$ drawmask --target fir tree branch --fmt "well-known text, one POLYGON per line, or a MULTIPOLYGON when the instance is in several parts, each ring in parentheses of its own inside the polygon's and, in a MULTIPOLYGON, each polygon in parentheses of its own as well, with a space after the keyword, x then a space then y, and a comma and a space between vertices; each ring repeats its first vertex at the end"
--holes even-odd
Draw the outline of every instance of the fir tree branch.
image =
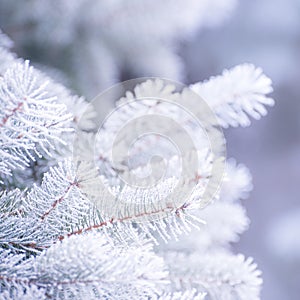
POLYGON ((40 152, 48 154, 48 148, 53 146, 52 141, 64 142, 59 138, 60 133, 69 129, 64 126, 70 119, 70 115, 67 114, 64 106, 57 103, 54 97, 47 97, 46 84, 39 81, 39 78, 32 67, 29 67, 28 60, 24 63, 17 63, 7 70, 0 80, 0 104, 1 108, 0 119, 0 134, 1 148, 0 150, 2 158, 1 162, 4 166, 6 175, 13 169, 28 166, 29 161, 34 159, 33 154, 41 155, 40 152))
POLYGON ((224 70, 222 75, 210 78, 209 80, 191 85, 191 88, 207 101, 210 106, 216 114, 221 125, 226 128, 229 126, 250 126, 250 121, 248 115, 256 119, 259 119, 267 114, 266 106, 274 106, 274 99, 265 96, 273 91, 271 80, 263 72, 261 68, 257 68, 251 64, 241 64, 229 70, 224 70))
POLYGON ((65 240, 54 245, 37 257, 23 263, 24 256, 10 255, 8 250, 0 251, 0 256, 5 260, 5 264, 0 264, 0 281, 4 286, 6 291, 15 286, 23 286, 24 290, 31 286, 35 286, 39 289, 45 290, 46 294, 54 298, 67 297, 71 294, 77 299, 99 299, 97 298, 115 299, 118 295, 124 299, 149 299, 149 297, 156 297, 161 292, 157 289, 160 285, 162 288, 168 283, 167 276, 167 272, 164 267, 163 260, 153 253, 151 245, 147 244, 141 245, 139 248, 133 247, 125 249, 114 244, 109 243, 104 237, 98 234, 91 234, 78 237, 72 237, 65 240), (16 275, 12 275, 15 271, 16 275))
POLYGON ((166 261, 170 268, 170 276, 174 286, 178 289, 189 289, 196 286, 198 291, 206 291, 211 299, 230 299, 233 297, 243 300, 250 299, 259 299, 260 287, 262 282, 261 273, 253 262, 252 258, 245 259, 243 255, 234 255, 224 252, 213 252, 200 255, 198 253, 194 253, 187 255, 182 253, 178 254, 170 252, 165 255, 166 261))

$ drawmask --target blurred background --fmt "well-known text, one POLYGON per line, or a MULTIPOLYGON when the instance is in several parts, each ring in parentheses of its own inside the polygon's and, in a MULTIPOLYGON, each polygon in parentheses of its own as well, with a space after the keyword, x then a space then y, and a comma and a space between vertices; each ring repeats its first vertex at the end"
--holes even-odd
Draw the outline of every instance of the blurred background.
POLYGON ((280 300, 285 299, 299 299, 300 289, 300 204, 299 199, 300 177, 300 81, 300 0, 198 0, 154 2, 148 0, 127 2, 119 0, 97 2, 88 0, 70 1, 27 1, 25 6, 18 1, 0 0, 0 26, 15 42, 14 51, 21 57, 28 58, 77 92, 90 99, 115 82, 139 76, 162 76, 188 83, 193 83, 220 74, 223 70, 245 62, 250 62, 262 68, 273 81, 275 106, 269 110, 268 116, 246 128, 226 129, 228 155, 248 166, 253 176, 254 190, 244 203, 251 221, 251 227, 234 247, 248 256, 253 256, 263 272, 264 283, 262 299, 280 300))
POLYGON ((250 62, 263 68, 264 72, 272 79, 274 90, 272 96, 276 102, 275 106, 269 110, 267 117, 257 122, 253 122, 249 128, 239 128, 226 130, 228 157, 233 156, 240 162, 245 163, 252 173, 254 188, 249 198, 244 203, 251 221, 250 229, 242 235, 239 243, 235 245, 237 250, 254 257, 263 272, 264 285, 262 292, 262 299, 271 299, 275 300, 286 299, 299 299, 300 291, 300 201, 299 197, 300 177, 300 15, 300 0, 245 0, 239 2, 231 18, 222 25, 212 30, 202 30, 191 42, 184 44, 182 51, 187 66, 188 82, 193 82, 219 73, 225 68, 231 67, 242 62, 250 62))

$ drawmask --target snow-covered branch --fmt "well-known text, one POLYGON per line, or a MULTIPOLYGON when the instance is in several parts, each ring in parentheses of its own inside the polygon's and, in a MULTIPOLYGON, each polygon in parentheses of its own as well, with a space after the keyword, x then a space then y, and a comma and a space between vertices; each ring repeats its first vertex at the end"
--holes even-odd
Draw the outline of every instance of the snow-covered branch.
MULTIPOLYGON (((248 64, 238 66, 204 82, 187 87, 156 79, 148 80, 137 85, 133 90, 127 91, 96 134, 95 111, 84 98, 74 95, 67 89, 10 52, 11 41, 0 31, 0 172, 1 184, 4 188, 0 195, 0 299, 7 299, 183 299, 259 299, 261 275, 251 258, 233 254, 229 247, 250 224, 240 200, 245 199, 252 188, 252 179, 247 167, 225 158, 225 143, 218 121, 224 127, 250 124, 249 115, 257 119, 266 114, 266 105, 273 105, 273 100, 266 95, 272 91, 270 79, 260 69, 248 64), (151 131, 155 135, 143 136, 151 131), (163 159, 153 160, 157 155, 163 159)), ((161 49, 170 58, 170 53, 164 50, 178 32, 192 32, 195 25, 190 24, 185 2, 175 7, 173 1, 166 1, 170 11, 162 11, 158 5, 152 18, 145 21, 154 25, 149 33, 155 40, 161 13, 165 16, 171 15, 170 23, 157 35, 166 41, 161 49), (180 24, 175 16, 180 7, 180 24)), ((122 2, 111 4, 91 4, 88 16, 94 17, 93 7, 107 6, 102 17, 112 34, 110 38, 116 41, 131 13, 122 2)), ((190 5, 200 8, 212 7, 221 9, 215 18, 206 11, 202 16, 210 25, 225 15, 235 1, 191 1, 190 5)), ((57 5, 73 12, 70 22, 72 26, 63 33, 67 45, 71 43, 76 15, 87 1, 83 0, 72 6, 63 2, 57 5)), ((109 42, 101 49, 103 57, 110 55, 107 67, 114 63, 114 44, 109 42)), ((136 31, 131 37, 137 44, 130 44, 130 50, 145 42, 136 31)), ((148 56, 127 58, 125 46, 125 60, 128 64, 141 61, 148 56)), ((45 5, 34 4, 43 16, 45 7, 52 8, 53 2, 45 5)), ((135 1, 130 4, 134 11, 140 11, 144 6, 135 1)), ((138 69, 149 70, 152 64, 150 59, 148 65, 140 63, 138 69)), ((169 61, 178 72, 175 58, 169 61)), ((144 19, 143 15, 136 15, 138 19, 144 19)), ((155 4, 147 3, 149 9, 155 4)), ((110 76, 117 70, 112 68, 110 76)), ((90 18, 97 24, 98 19, 90 18)), ((88 17, 83 22, 91 22, 88 17)))
POLYGON ((271 106, 274 104, 274 100, 266 96, 268 94, 272 91, 271 80, 263 72, 261 68, 257 68, 251 64, 241 64, 229 70, 224 70, 221 76, 211 77, 209 80, 191 85, 191 88, 207 101, 216 114, 221 125, 226 128, 229 126, 246 126, 250 125, 250 121, 249 116, 258 119, 267 114, 266 106, 271 106))
POLYGON ((0 125, 1 159, 0 163, 1 167, 1 173, 8 174, 15 168, 23 168, 29 165, 30 160, 34 160, 34 155, 40 156, 43 154, 49 154, 49 148, 53 147, 53 141, 63 142, 59 137, 62 131, 69 131, 64 125, 69 121, 71 116, 67 112, 65 106, 56 102, 56 98, 47 96, 47 82, 40 82, 39 78, 35 73, 34 69, 30 66, 27 60, 24 64, 20 63, 15 64, 5 72, 2 78, 0 78, 0 125))
POLYGON ((96 299, 114 299, 118 298, 125 299, 156 299, 168 283, 168 273, 164 265, 163 259, 155 255, 150 244, 146 244, 135 247, 124 248, 109 242, 101 235, 97 234, 88 234, 90 235, 72 237, 57 243, 37 257, 26 261, 23 255, 11 255, 8 250, 1 250, 0 279, 5 288, 4 295, 11 289, 13 294, 14 287, 22 286, 25 294, 32 294, 32 289, 41 290, 33 299, 41 299, 39 294, 43 292, 45 296, 55 298, 96 299))
POLYGON ((176 288, 180 290, 185 289, 189 289, 192 287, 196 287, 198 291, 204 291, 208 293, 210 299, 218 300, 221 299, 238 299, 245 300, 249 299, 258 300, 260 292, 260 286, 262 282, 261 276, 261 272, 257 270, 257 266, 253 262, 252 258, 245 259, 243 255, 234 256, 225 252, 214 252, 203 254, 196 253, 190 254, 180 254, 171 252, 166 254, 166 261, 170 269, 170 274, 171 280, 176 288))

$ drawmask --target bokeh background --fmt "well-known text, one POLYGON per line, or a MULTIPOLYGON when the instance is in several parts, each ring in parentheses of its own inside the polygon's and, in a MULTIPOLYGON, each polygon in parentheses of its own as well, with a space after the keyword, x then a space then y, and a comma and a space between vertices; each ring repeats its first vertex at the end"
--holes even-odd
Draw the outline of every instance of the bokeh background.
POLYGON ((184 45, 182 52, 187 63, 188 81, 195 81, 219 73, 224 69, 242 62, 250 62, 262 67, 265 73, 273 80, 275 105, 269 112, 268 116, 257 122, 253 122, 249 128, 230 129, 226 131, 228 155, 234 157, 248 166, 253 176, 254 189, 249 199, 244 202, 251 221, 250 229, 241 236, 241 241, 236 245, 236 249, 254 257, 263 271, 264 283, 262 294, 262 299, 278 300, 283 299, 299 299, 300 291, 300 201, 299 197, 300 177, 300 61, 300 0, 245 0, 240 2, 230 19, 221 26, 212 30, 202 30, 193 41, 184 45))
POLYGON ((198 1, 202 6, 193 1, 176 1, 177 8, 169 1, 151 4, 146 0, 144 9, 137 14, 132 10, 130 21, 124 12, 125 8, 115 9, 116 1, 104 1, 100 9, 93 9, 91 2, 82 0, 74 2, 41 1, 37 4, 28 0, 24 6, 18 1, 0 0, 0 26, 15 42, 14 50, 19 56, 28 58, 89 99, 114 82, 138 76, 162 75, 188 83, 192 83, 206 79, 240 63, 249 62, 261 67, 273 81, 275 106, 269 110, 268 116, 246 128, 229 129, 225 131, 228 142, 228 157, 232 156, 249 167, 253 176, 254 190, 244 203, 251 221, 250 229, 242 236, 240 242, 233 247, 249 256, 253 256, 263 272, 264 283, 262 299, 280 300, 285 299, 299 300, 300 290, 300 204, 299 200, 300 178, 300 0, 240 0, 198 1), (78 15, 78 7, 86 2, 85 9, 78 15), (198 9, 185 10, 187 4, 198 9), (95 43, 100 35, 102 43, 95 43), (171 17, 179 12, 181 17, 171 17))

